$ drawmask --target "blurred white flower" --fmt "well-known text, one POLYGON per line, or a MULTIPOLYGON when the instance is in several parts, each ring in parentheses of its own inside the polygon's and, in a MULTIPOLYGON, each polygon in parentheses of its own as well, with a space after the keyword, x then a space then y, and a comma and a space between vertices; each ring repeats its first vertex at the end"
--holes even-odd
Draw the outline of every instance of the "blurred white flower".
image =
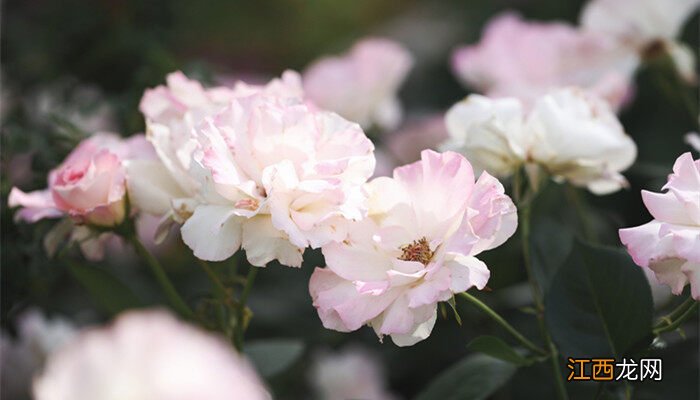
POLYGON ((124 314, 108 327, 85 331, 74 341, 50 356, 43 373, 34 381, 34 395, 36 400, 201 400, 247 400, 270 399, 269 395, 249 364, 233 351, 232 347, 224 341, 175 319, 168 314, 158 311, 141 311, 124 314))
POLYGON ((605 33, 616 37, 630 45, 641 48, 656 40, 673 39, 677 37, 686 20, 693 14, 700 4, 700 0, 674 0, 670 2, 666 0, 591 0, 586 5, 581 13, 580 20, 582 27, 589 30, 605 33))
POLYGON ((303 80, 305 94, 313 103, 322 108, 336 112, 348 120, 359 123, 365 130, 375 126, 385 130, 394 129, 401 122, 402 110, 396 94, 413 64, 412 56, 401 44, 390 40, 379 38, 367 38, 358 42, 346 53, 339 56, 322 58, 313 63, 304 71, 303 80))
POLYGON ((385 371, 377 358, 364 348, 350 345, 339 351, 333 352, 324 351, 318 354, 311 369, 310 376, 310 382, 316 393, 319 400, 343 400, 352 399, 375 400, 394 400, 398 399, 388 390, 385 371))
POLYGON ((591 0, 584 8, 580 17, 582 28, 591 32, 601 33, 617 39, 621 48, 628 48, 630 52, 642 55, 650 51, 661 48, 666 50, 675 62, 680 75, 690 81, 696 80, 695 61, 690 49, 675 40, 678 36, 683 26, 688 19, 700 6, 700 0, 591 0))
POLYGON ((619 173, 631 165, 636 157, 636 146, 630 137, 626 135, 621 124, 608 104, 595 96, 576 88, 565 88, 552 91, 538 99, 529 112, 525 112, 521 102, 515 98, 491 99, 478 95, 472 95, 452 107, 446 115, 446 123, 450 137, 443 148, 462 152, 478 167, 499 176, 508 176, 525 163, 534 163, 541 166, 556 179, 564 179, 577 186, 587 187, 594 194, 607 194, 626 186, 626 179, 619 173))
POLYGON ((684 138, 686 143, 693 147, 696 151, 700 152, 700 135, 696 132, 691 132, 687 134, 686 134, 684 138))
POLYGON ((28 398, 31 392, 31 384, 33 376, 41 370, 47 357, 71 341, 77 335, 77 330, 73 324, 66 319, 59 317, 48 319, 37 309, 32 309, 21 314, 17 320, 17 335, 15 339, 5 332, 0 333, 0 363, 3 367, 1 373, 0 385, 2 386, 2 392, 9 400, 28 398))

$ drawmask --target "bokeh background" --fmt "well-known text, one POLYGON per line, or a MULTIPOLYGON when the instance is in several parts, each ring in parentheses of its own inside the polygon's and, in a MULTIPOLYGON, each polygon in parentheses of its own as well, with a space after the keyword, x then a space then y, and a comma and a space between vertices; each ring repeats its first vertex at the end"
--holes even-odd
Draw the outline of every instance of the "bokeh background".
MULTIPOLYGON (((58 164, 85 133, 108 129, 127 136, 144 130, 144 122, 137 106, 144 89, 163 83, 166 73, 181 69, 189 76, 210 83, 237 79, 264 80, 289 68, 299 71, 320 55, 343 52, 357 39, 370 35, 388 36, 407 46, 417 61, 400 93, 407 115, 441 112, 469 93, 449 71, 449 54, 457 45, 477 42, 486 20, 504 10, 516 10, 528 19, 576 21, 583 0, 493 0, 489 1, 345 0, 171 1, 159 0, 10 0, 3 2, 1 43, 2 193, 2 297, 0 315, 3 332, 15 334, 15 318, 29 307, 38 307, 50 315, 65 315, 81 326, 109 320, 119 308, 109 297, 114 286, 125 285, 133 295, 127 304, 141 307, 164 303, 148 272, 126 246, 114 243, 105 262, 89 264, 99 274, 90 274, 46 257, 41 239, 54 223, 47 220, 33 226, 14 224, 5 200, 12 185, 27 190, 45 188, 47 171, 58 164), (105 286, 100 293, 90 293, 81 282, 87 278, 105 286)), ((403 398, 412 398, 443 370, 469 354, 465 344, 480 334, 503 332, 468 305, 458 306, 464 324, 458 325, 450 312, 440 319, 430 339, 406 349, 379 342, 370 328, 346 335, 323 329, 308 296, 308 276, 322 261, 319 254, 310 252, 301 271, 271 265, 260 273, 249 304, 255 314, 247 339, 282 338, 303 342, 304 350, 293 366, 268 380, 278 399, 310 399, 309 368, 317 353, 359 343, 376 354, 387 372, 388 387, 403 398)), ((676 157, 690 149, 683 141, 683 134, 697 129, 697 97, 693 89, 676 87, 667 70, 654 64, 643 67, 636 76, 636 100, 619 114, 622 122, 639 147, 639 159, 627 173, 632 188, 601 198, 580 192, 585 209, 602 243, 618 245, 616 228, 641 224, 651 219, 640 200, 639 189, 660 189, 676 157)), ((538 337, 534 320, 521 310, 529 301, 517 236, 506 245, 483 256, 493 272, 488 291, 481 296, 529 336, 538 337)), ((685 329, 686 340, 670 340, 664 352, 664 381, 639 387, 634 398, 699 399, 697 328, 685 329)), ((574 215, 564 188, 550 183, 535 210, 534 238, 547 245, 539 256, 551 264, 561 260, 571 247, 571 238, 582 234, 580 222, 574 215)), ((205 312, 210 283, 194 265, 194 258, 175 236, 175 240, 156 251, 180 289, 205 312)), ((548 366, 520 369, 510 383, 493 396, 497 399, 547 398, 552 394, 548 366)), ((681 39, 698 54, 698 15, 687 23, 681 39)), ((597 385, 570 386, 574 398, 592 398, 597 392, 597 385)), ((11 365, 3 365, 3 374, 13 374, 11 365)), ((224 271, 230 266, 224 263, 216 267, 224 271)))

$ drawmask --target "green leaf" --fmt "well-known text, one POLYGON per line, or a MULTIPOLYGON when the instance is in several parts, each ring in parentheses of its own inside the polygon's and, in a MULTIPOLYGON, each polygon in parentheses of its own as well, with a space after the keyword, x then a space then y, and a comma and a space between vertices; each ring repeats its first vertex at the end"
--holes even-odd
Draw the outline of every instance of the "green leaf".
POLYGON ((87 266, 68 261, 68 267, 73 276, 85 287, 92 297, 104 310, 113 315, 128 309, 141 307, 143 303, 124 283, 115 277, 106 270, 95 266, 87 266))
POLYGON ((245 344, 244 352, 248 358, 252 361, 260 375, 266 378, 272 377, 282 372, 290 367, 299 359, 304 350, 304 344, 300 340, 290 339, 263 339, 254 341, 245 344))
POLYGON ((609 356, 620 357, 634 346, 651 337, 653 305, 649 284, 640 268, 634 264, 627 253, 619 249, 587 245, 577 241, 568 259, 555 275, 549 292, 545 299, 545 318, 552 335, 563 357, 598 357, 609 356))
POLYGON ((479 352, 504 361, 520 366, 530 365, 532 361, 527 359, 500 338, 493 336, 480 336, 470 342, 467 346, 468 349, 479 352))
POLYGON ((414 400, 480 400, 488 397, 507 382, 518 368, 514 365, 483 354, 477 354, 468 357, 450 367, 430 383, 427 388, 418 395, 414 400))
POLYGON ((533 223, 533 229, 530 242, 532 258, 533 272, 537 280, 545 293, 549 291, 550 284, 557 271, 566 260, 573 247, 574 239, 574 234, 569 227, 548 216, 543 216, 536 219, 533 223))

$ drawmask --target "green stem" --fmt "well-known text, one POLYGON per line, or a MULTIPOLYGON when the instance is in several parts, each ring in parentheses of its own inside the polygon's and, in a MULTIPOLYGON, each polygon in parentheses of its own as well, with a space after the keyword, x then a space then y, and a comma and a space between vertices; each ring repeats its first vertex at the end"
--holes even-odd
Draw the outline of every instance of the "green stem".
POLYGON ((128 238, 134 247, 138 255, 145 260, 169 301, 171 305, 179 314, 185 318, 190 319, 194 318, 194 313, 181 297, 166 274, 158 261, 139 240, 135 235, 132 235, 128 238))
POLYGON ((245 330, 245 324, 246 304, 259 268, 251 265, 247 277, 246 282, 239 300, 237 315, 237 322, 234 342, 237 349, 241 351, 243 347, 243 341, 245 330))
POLYGON ((668 316, 668 319, 665 319, 662 324, 657 325, 653 331, 654 335, 658 335, 662 333, 672 331, 676 329, 691 316, 695 314, 698 306, 698 302, 691 298, 689 298, 668 316))
POLYGON ((513 179, 512 183, 513 187, 513 191, 514 199, 516 203, 517 204, 521 202, 521 194, 522 180, 522 176, 521 169, 517 169, 513 175, 513 179))
POLYGON ((477 298, 466 292, 457 294, 471 303, 484 312, 505 329, 516 339, 526 347, 531 350, 542 355, 547 355, 548 353, 530 341, 520 333, 506 321, 496 312, 477 298))
POLYGON ((569 398, 565 388, 558 357, 558 350, 553 342, 545 323, 544 318, 544 304, 542 298, 541 290, 534 276, 531 260, 530 233, 531 207, 529 203, 521 204, 521 231, 522 235, 521 240, 525 267, 535 306, 539 328, 550 355, 550 361, 555 382, 557 393, 559 398, 565 400, 569 398))
POLYGON ((654 326, 655 329, 663 327, 663 326, 672 323, 670 322, 684 313, 684 312, 696 302, 692 297, 690 297, 668 314, 660 318, 659 322, 654 326))
POLYGON ((213 285, 214 290, 215 294, 220 301, 225 305, 228 301, 228 294, 226 288, 220 280, 217 274, 213 271, 211 267, 206 261, 197 258, 197 262, 208 276, 213 285))

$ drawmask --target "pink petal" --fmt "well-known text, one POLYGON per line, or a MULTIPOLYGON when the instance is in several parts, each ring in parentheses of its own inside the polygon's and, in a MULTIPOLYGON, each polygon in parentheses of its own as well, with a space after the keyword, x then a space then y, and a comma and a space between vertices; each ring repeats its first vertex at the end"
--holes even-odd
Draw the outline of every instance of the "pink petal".
POLYGON ((23 206, 15 215, 15 220, 21 220, 26 222, 33 223, 45 218, 56 218, 65 214, 57 208, 48 189, 26 193, 13 186, 8 198, 8 206, 11 207, 23 206))

